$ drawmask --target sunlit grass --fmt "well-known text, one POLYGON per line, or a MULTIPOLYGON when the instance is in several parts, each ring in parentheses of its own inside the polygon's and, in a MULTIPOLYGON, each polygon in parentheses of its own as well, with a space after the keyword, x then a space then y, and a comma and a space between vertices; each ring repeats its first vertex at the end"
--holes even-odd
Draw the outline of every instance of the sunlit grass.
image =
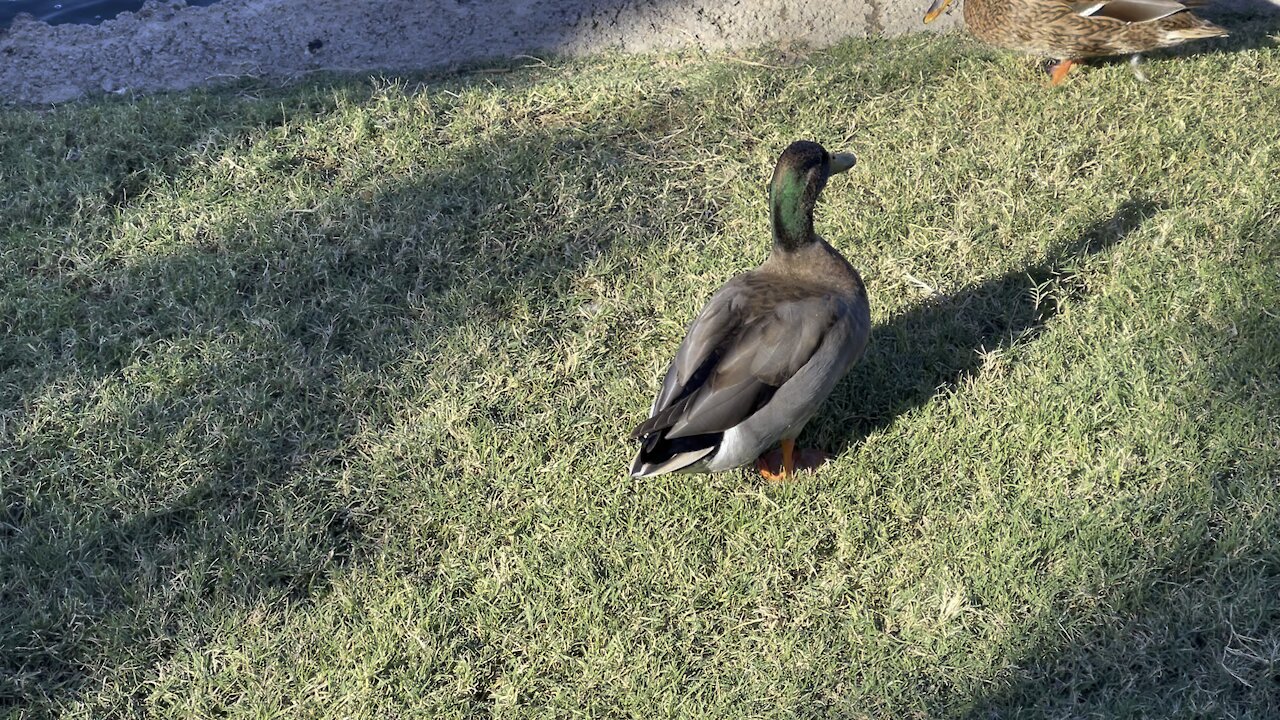
POLYGON ((288 88, 258 86, 0 112, 0 704, 15 716, 546 717, 1268 717, 1280 713, 1280 289, 1280 54, 1259 22, 1199 55, 1152 57, 1143 85, 1122 64, 1085 68, 1053 90, 1031 64, 955 37, 854 42, 799 58, 778 53, 601 58, 396 80, 323 79, 288 88), (860 165, 828 184, 817 224, 865 274, 876 324, 869 351, 803 438, 839 454, 835 462, 789 486, 769 486, 747 473, 631 480, 627 433, 642 417, 688 320, 717 285, 767 253, 764 183, 779 150, 798 137, 857 153, 860 165))

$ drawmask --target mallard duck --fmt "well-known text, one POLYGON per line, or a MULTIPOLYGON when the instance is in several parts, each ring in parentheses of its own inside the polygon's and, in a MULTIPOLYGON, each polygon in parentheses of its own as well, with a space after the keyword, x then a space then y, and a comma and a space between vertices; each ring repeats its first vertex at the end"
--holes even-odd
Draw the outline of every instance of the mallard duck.
MULTIPOLYGON (((1205 4, 1199 0, 1080 0, 965 0, 963 10, 966 25, 974 36, 994 46, 1045 56, 1057 61, 1051 68, 1051 84, 1059 84, 1076 63, 1086 58, 1131 54, 1131 66, 1140 80, 1146 80, 1138 66, 1141 52, 1174 46, 1194 39, 1227 36, 1226 30, 1193 14, 1188 8, 1205 4)), ((933 22, 946 8, 952 0, 934 0, 924 18, 925 23, 933 22)))
POLYGON ((861 276, 839 252, 814 232, 814 206, 830 175, 844 172, 856 163, 853 154, 830 154, 818 143, 797 140, 778 159, 769 188, 772 235, 771 255, 760 267, 736 276, 718 290, 690 325, 650 410, 650 417, 631 434, 641 445, 630 471, 637 478, 676 472, 717 472, 756 462, 758 470, 769 480, 788 480, 796 470, 818 466, 826 456, 818 451, 795 452, 795 438, 866 347, 870 328, 869 303, 861 276), (761 456, 780 442, 780 462, 776 452, 761 456))

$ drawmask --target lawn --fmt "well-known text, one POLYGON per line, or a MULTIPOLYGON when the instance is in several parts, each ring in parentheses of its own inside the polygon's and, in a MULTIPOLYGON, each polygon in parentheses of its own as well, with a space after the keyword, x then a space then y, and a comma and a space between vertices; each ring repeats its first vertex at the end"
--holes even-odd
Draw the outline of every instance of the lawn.
POLYGON ((957 36, 849 41, 829 50, 531 60, 443 75, 314 78, 285 88, 250 81, 214 90, 0 112, 0 717, 133 717, 1260 718, 1280 716, 1280 67, 1275 22, 1236 22, 1234 38, 1150 57, 1144 85, 1121 62, 1079 69, 1055 89, 1032 63, 957 36), (833 463, 788 485, 770 485, 749 472, 630 479, 630 429, 642 419, 687 322, 718 284, 764 259, 768 241, 764 186, 779 150, 799 137, 858 154, 859 166, 828 183, 817 227, 863 271, 875 324, 869 349, 801 439, 837 454, 833 463))

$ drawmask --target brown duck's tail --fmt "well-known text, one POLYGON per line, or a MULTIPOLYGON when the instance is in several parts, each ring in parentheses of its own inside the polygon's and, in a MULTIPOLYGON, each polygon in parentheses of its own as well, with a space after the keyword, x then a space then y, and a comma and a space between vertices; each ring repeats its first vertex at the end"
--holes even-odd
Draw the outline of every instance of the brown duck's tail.
POLYGON ((1226 29, 1186 11, 1175 14, 1158 22, 1162 33, 1163 45, 1174 45, 1193 40, 1217 37, 1224 37, 1230 35, 1226 29))
POLYGON ((1199 39, 1228 36, 1229 32, 1226 29, 1203 20, 1201 25, 1193 27, 1171 29, 1166 32, 1166 38, 1174 43, 1179 43, 1199 39))

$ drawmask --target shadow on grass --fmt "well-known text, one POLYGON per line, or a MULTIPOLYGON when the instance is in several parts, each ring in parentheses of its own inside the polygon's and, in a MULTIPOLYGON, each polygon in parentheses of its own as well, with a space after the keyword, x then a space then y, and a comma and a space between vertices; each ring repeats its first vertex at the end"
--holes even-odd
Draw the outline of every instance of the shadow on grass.
MULTIPOLYGON (((79 112, 90 117, 36 147, 38 175, 26 203, 8 205, 5 219, 14 233, 9 255, 25 273, 7 278, 10 292, 27 294, 20 308, 1 322, 0 367, 0 574, 0 707, 44 708, 72 698, 97 669, 140 648, 162 657, 185 632, 183 618, 243 599, 276 598, 295 603, 322 586, 326 574, 350 561, 361 536, 356 519, 316 464, 299 474, 299 457, 311 451, 330 458, 348 419, 334 413, 334 393, 316 392, 316 383, 281 383, 260 391, 276 403, 264 412, 244 400, 252 384, 236 387, 237 376, 218 376, 233 367, 204 367, 207 376, 178 384, 213 399, 206 408, 179 397, 140 390, 141 403, 104 398, 101 390, 149 384, 147 376, 129 376, 129 368, 141 361, 184 354, 187 338, 218 334, 233 346, 242 329, 172 282, 184 261, 178 258, 127 265, 118 258, 100 263, 95 255, 152 190, 177 183, 191 154, 240 146, 295 117, 331 114, 340 94, 353 102, 368 94, 368 84, 350 83, 331 92, 294 89, 279 104, 221 94, 160 103, 150 100, 79 112), (280 512, 295 492, 307 507, 296 524, 280 512), (299 423, 305 419, 314 435, 304 438, 299 423), (167 475, 177 481, 160 484, 154 478, 167 475)), ((253 264, 248 252, 223 263, 205 264, 193 290, 207 302, 217 295, 200 291, 253 264)), ((0 147, 8 168, 21 173, 23 147, 0 147)), ((268 348, 286 358, 288 348, 268 348)))
POLYGON ((394 408, 385 391, 387 372, 439 335, 465 323, 499 320, 513 298, 561 292, 571 271, 604 250, 609 238, 588 220, 565 229, 557 202, 568 192, 590 205, 598 184, 637 170, 645 160, 627 151, 653 130, 644 118, 609 114, 586 129, 570 124, 459 145, 434 169, 378 193, 335 192, 332 169, 303 156, 261 169, 319 189, 310 207, 269 207, 142 259, 102 249, 157 188, 183 183, 184 160, 210 137, 214 147, 252 147, 278 125, 341 111, 331 94, 357 104, 371 100, 369 83, 347 80, 308 91, 285 90, 285 102, 234 102, 210 114, 197 97, 179 102, 180 112, 121 139, 70 132, 41 164, 67 174, 7 218, 24 233, 12 282, 24 289, 0 300, 24 311, 0 321, 0 401, 0 702, 0 707, 51 708, 74 700, 104 667, 135 673, 137 711, 146 698, 142 674, 178 647, 199 650, 222 618, 250 608, 283 608, 312 601, 349 565, 377 553, 385 497, 362 483, 357 433, 391 421, 394 408), (527 233, 494 235, 491 219, 499 209, 528 206, 527 233), (65 169, 56 157, 93 154, 93 167, 65 169), (449 293, 468 293, 467 302, 442 302, 449 293), (85 230, 83 204, 98 223, 85 230))
POLYGON ((1196 14, 1224 27, 1231 32, 1230 38, 1224 41, 1217 41, 1211 45, 1212 51, 1231 51, 1273 45, 1275 40, 1267 36, 1280 28, 1280 9, 1270 0, 1234 0, 1228 5, 1221 3, 1209 3, 1193 10, 1196 14))
POLYGON ((891 424, 895 419, 952 388, 980 370, 983 352, 995 351, 1037 336, 1062 306, 1088 291, 1071 271, 1078 261, 1116 245, 1159 210, 1157 204, 1134 198, 1121 205, 1111 216, 1093 223, 1077 239, 1053 251, 1047 261, 1008 273, 946 296, 934 296, 915 309, 873 328, 867 352, 829 399, 810 432, 817 434, 817 445, 838 453, 846 450, 868 434, 891 424))
POLYGON ((1250 440, 1222 454, 1222 467, 1214 477, 1184 479, 1205 496, 1191 501, 1182 486, 1160 491, 1169 498, 1154 505, 1177 509, 1176 522, 1159 524, 1168 536, 1168 550, 1153 562, 1116 570, 1117 577, 1132 578, 1117 586, 1095 588, 1092 594, 1106 598, 1102 610, 1063 609, 1061 618, 1049 625, 1069 629, 1069 635, 1044 640, 1001 678, 997 689, 972 703, 968 716, 974 720, 1024 718, 1207 717, 1238 718, 1280 718, 1280 542, 1280 512, 1272 495, 1277 469, 1275 434, 1280 427, 1280 336, 1275 331, 1275 319, 1262 313, 1235 322, 1236 338, 1192 337, 1192 341, 1217 342, 1225 346, 1211 387, 1204 389, 1236 407, 1241 427, 1255 428, 1250 440))

